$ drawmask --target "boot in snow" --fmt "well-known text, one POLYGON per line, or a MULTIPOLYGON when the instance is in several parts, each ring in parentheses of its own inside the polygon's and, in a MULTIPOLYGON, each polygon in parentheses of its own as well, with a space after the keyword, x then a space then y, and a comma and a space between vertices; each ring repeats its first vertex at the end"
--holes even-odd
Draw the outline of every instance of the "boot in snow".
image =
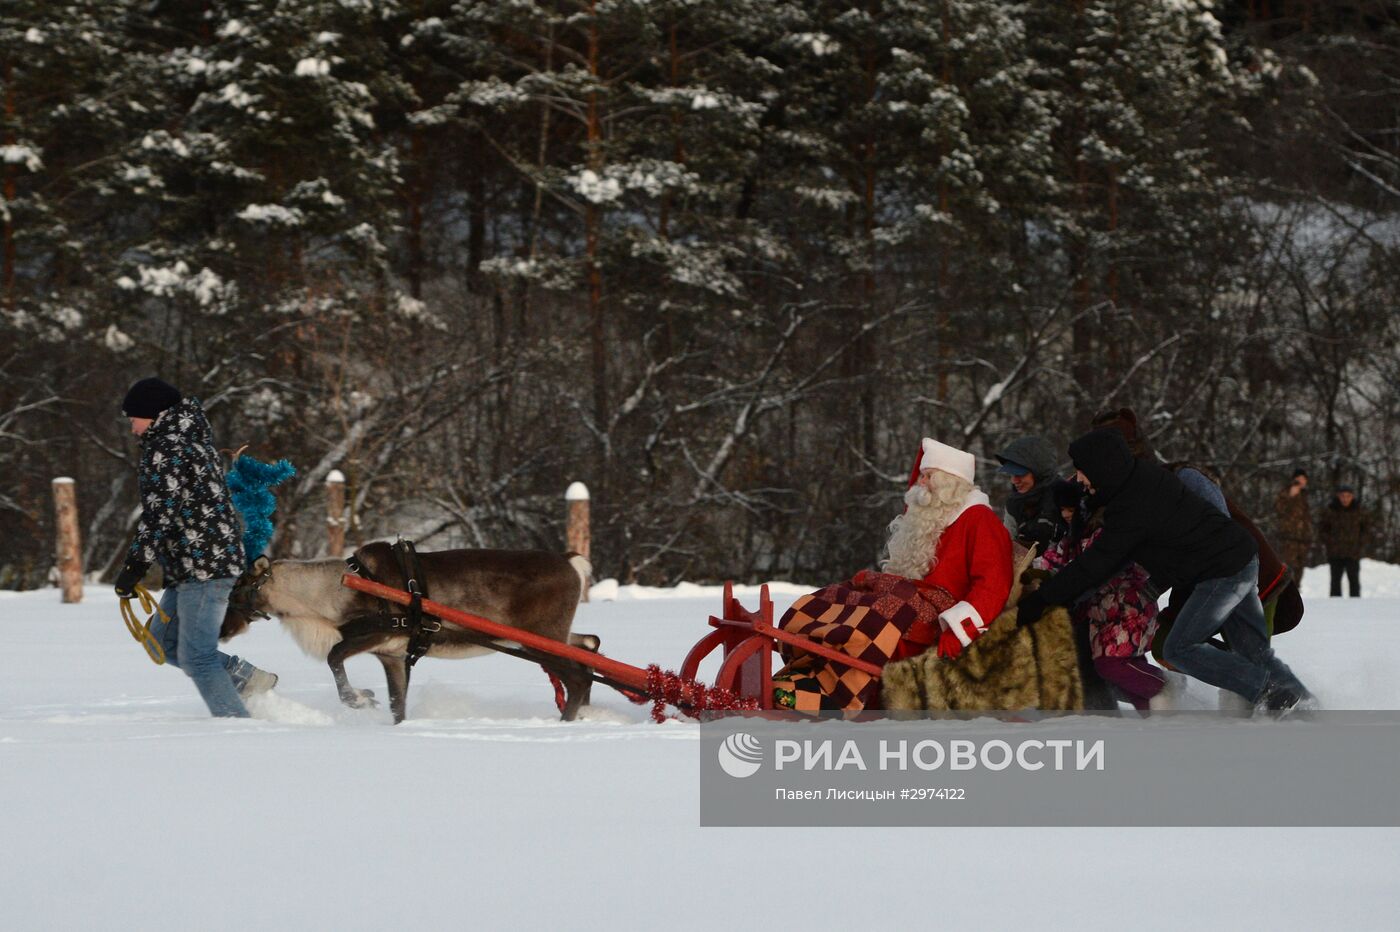
POLYGON ((1149 699, 1149 710, 1154 711, 1160 711, 1180 709, 1184 707, 1183 700, 1186 694, 1188 686, 1188 681, 1185 675, 1175 671, 1164 670, 1165 681, 1161 690, 1149 699))
POLYGON ((276 684, 278 680, 278 675, 256 668, 239 689, 240 697, 244 698, 270 691, 276 684))
POLYGON ((1255 711, 1277 712, 1282 719, 1295 711, 1303 711, 1317 709, 1317 701, 1306 689, 1293 687, 1285 684, 1270 681, 1255 706, 1255 711))

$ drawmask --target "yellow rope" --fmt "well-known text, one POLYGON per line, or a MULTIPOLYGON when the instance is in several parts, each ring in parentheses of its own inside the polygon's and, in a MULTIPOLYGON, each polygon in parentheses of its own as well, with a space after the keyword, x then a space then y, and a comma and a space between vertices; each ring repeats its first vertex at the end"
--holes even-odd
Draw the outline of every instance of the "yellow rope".
POLYGON ((138 584, 134 588, 135 597, 140 601, 142 611, 152 613, 143 626, 131 605, 132 599, 120 599, 121 612, 128 629, 136 640, 140 642, 154 663, 160 665, 166 662, 165 650, 149 628, 157 613, 162 621, 168 624, 170 619, 145 587, 138 584))

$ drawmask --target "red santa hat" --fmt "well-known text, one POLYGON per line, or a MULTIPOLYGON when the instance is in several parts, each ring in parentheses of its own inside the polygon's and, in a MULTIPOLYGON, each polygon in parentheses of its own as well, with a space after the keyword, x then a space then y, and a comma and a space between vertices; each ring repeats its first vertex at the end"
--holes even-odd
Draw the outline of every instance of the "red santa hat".
POLYGON ((975 485, 975 469, 976 463, 974 455, 929 438, 923 438, 920 450, 912 471, 909 481, 910 488, 917 482, 920 472, 925 469, 938 469, 960 477, 975 485))

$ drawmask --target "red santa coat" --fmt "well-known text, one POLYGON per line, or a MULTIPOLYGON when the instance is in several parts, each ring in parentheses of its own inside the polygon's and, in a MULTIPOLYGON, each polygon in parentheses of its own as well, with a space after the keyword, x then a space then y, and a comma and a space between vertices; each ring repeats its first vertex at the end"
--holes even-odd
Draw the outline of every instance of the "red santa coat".
POLYGON ((971 495, 964 510, 944 531, 936 545, 934 566, 921 582, 922 586, 942 588, 958 602, 939 615, 940 628, 952 637, 940 637, 941 652, 954 654, 977 638, 1004 609, 1012 584, 1012 547, 1010 535, 999 517, 989 506, 986 496, 979 492, 971 495))
MULTIPOLYGON (((1012 539, 982 492, 974 492, 935 544, 936 565, 921 580, 863 570, 847 583, 837 583, 795 601, 778 623, 782 629, 876 665, 921 653, 936 643, 940 656, 955 658, 1001 613, 1011 590, 1012 572, 1012 539)), ((788 664, 772 677, 782 705, 804 711, 827 709, 851 712, 879 707, 879 677, 792 645, 781 649, 788 664)))

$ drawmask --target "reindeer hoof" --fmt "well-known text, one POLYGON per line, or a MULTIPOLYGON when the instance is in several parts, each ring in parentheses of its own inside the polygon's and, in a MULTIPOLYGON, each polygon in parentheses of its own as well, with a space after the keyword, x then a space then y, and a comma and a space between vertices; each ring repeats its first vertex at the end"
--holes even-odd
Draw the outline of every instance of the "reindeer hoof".
POLYGON ((377 708, 379 704, 375 698, 372 690, 366 689, 354 689, 348 693, 342 693, 341 698, 343 703, 352 708, 377 708))

